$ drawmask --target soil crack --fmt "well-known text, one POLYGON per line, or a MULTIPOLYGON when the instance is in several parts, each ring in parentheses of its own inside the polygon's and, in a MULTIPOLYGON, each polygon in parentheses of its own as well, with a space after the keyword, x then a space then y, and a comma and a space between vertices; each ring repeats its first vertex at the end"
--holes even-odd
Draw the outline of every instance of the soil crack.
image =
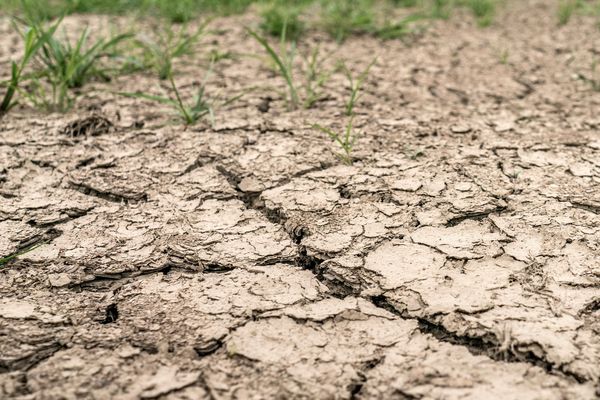
POLYGON ((386 310, 401 318, 416 320, 418 324, 419 331, 424 334, 428 334, 440 341, 465 347, 471 354, 479 356, 485 356, 495 361, 500 362, 515 363, 522 362, 539 367, 549 373, 556 373, 575 380, 579 383, 586 383, 585 379, 569 371, 565 371, 548 361, 538 356, 531 351, 522 352, 510 346, 506 347, 497 340, 496 336, 489 334, 479 337, 458 334, 450 331, 441 325, 425 318, 407 316, 403 313, 398 311, 383 295, 367 298, 376 306, 386 310))
POLYGON ((94 188, 91 186, 84 183, 79 183, 72 181, 68 183, 71 188, 89 196, 95 197, 112 202, 123 204, 126 204, 142 202, 148 202, 148 195, 145 193, 133 193, 129 195, 126 195, 109 191, 106 191, 94 188))

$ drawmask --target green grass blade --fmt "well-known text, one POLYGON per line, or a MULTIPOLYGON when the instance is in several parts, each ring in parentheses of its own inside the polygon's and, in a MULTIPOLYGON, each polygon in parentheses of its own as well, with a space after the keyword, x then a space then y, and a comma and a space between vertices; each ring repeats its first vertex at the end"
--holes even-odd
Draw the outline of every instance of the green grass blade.
POLYGON ((183 102, 174 81, 172 74, 170 74, 169 77, 170 82, 173 90, 175 94, 177 102, 174 104, 176 104, 178 109, 184 118, 186 122, 188 125, 193 123, 196 122, 193 118, 191 114, 189 113, 187 108, 183 102))
POLYGON ((151 95, 144 93, 121 92, 118 92, 118 94, 125 97, 149 100, 163 104, 173 106, 178 106, 177 102, 169 98, 158 96, 151 95))
POLYGON ((46 242, 42 242, 40 243, 34 244, 21 250, 7 256, 1 257, 0 258, 0 267, 4 266, 4 265, 20 256, 28 253, 45 244, 46 244, 46 242))
POLYGON ((277 65, 288 86, 290 93, 292 104, 295 109, 299 102, 296 90, 293 82, 291 73, 289 69, 276 52, 272 48, 264 37, 262 37, 252 30, 247 28, 248 33, 252 36, 262 45, 273 60, 277 65))

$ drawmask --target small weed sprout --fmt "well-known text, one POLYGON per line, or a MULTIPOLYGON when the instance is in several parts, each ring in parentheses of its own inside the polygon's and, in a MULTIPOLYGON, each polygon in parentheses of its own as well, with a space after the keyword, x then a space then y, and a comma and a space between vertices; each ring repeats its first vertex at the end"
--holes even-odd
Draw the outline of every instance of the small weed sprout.
POLYGON ((190 104, 186 104, 183 100, 173 78, 171 73, 167 78, 169 81, 172 93, 172 96, 167 97, 163 96, 156 96, 144 93, 128 93, 122 92, 118 94, 128 97, 137 98, 149 100, 169 106, 175 110, 186 125, 192 125, 199 121, 202 117, 208 115, 212 121, 214 114, 212 106, 208 102, 205 96, 205 88, 204 83, 200 86, 197 93, 190 104))
POLYGON ((375 23, 375 17, 373 13, 373 7, 372 0, 321 0, 322 24, 326 31, 338 42, 343 42, 350 34, 357 33, 367 33, 372 31, 375 23))
POLYGON ((289 108, 294 110, 301 106, 307 109, 312 107, 322 96, 321 89, 329 78, 330 74, 324 67, 325 58, 320 57, 320 49, 317 45, 307 56, 303 56, 304 64, 303 74, 305 79, 302 83, 295 82, 293 71, 294 61, 298 52, 295 43, 286 44, 286 29, 284 28, 281 38, 280 47, 280 51, 276 52, 266 39, 250 29, 248 29, 248 33, 260 43, 276 66, 277 71, 285 79, 289 93, 289 108), (303 92, 304 97, 301 102, 299 90, 303 92))
POLYGON ((61 85, 70 89, 83 87, 89 81, 94 78, 109 79, 107 74, 108 68, 98 65, 98 62, 101 58, 112 55, 109 51, 120 42, 132 36, 131 34, 120 34, 109 39, 101 38, 96 41, 90 46, 88 46, 89 33, 87 27, 81 34, 74 46, 70 42, 58 40, 51 36, 46 44, 42 46, 42 50, 38 56, 39 61, 43 63, 45 70, 49 77, 53 78, 61 85))
POLYGON ((432 0, 432 4, 430 5, 430 9, 428 14, 430 18, 437 19, 449 19, 451 12, 450 7, 449 0, 432 0))
POLYGON ((409 35, 416 33, 419 29, 414 27, 415 23, 425 19, 424 15, 417 13, 413 13, 395 22, 391 22, 386 20, 382 27, 379 28, 374 32, 376 36, 384 40, 403 39, 409 35))
POLYGON ((161 80, 167 80, 172 73, 173 60, 188 54, 192 54, 194 45, 199 39, 204 32, 208 22, 205 22, 190 34, 185 26, 176 31, 169 27, 164 29, 157 37, 153 37, 146 35, 142 35, 135 39, 135 43, 142 51, 142 67, 148 69, 153 69, 161 80))
POLYGON ((482 27, 488 26, 492 23, 495 11, 495 0, 468 0, 467 6, 471 9, 477 20, 478 24, 482 27))
POLYGON ((70 89, 80 88, 93 78, 109 79, 108 74, 108 68, 99 65, 100 59, 106 56, 111 56, 110 51, 120 42, 131 36, 130 34, 120 34, 108 39, 100 38, 88 47, 89 32, 86 27, 73 46, 68 40, 60 40, 55 38, 56 25, 52 26, 49 30, 45 30, 40 23, 34 23, 33 26, 37 39, 43 41, 33 60, 36 65, 36 70, 31 76, 31 85, 29 92, 21 91, 37 106, 52 111, 66 112, 72 105, 74 100, 70 89), (46 89, 50 85, 50 92, 46 89))
POLYGON ((322 88, 329 78, 331 74, 325 69, 323 64, 326 59, 319 56, 320 52, 320 48, 317 45, 313 50, 308 57, 305 57, 305 72, 304 93, 305 97, 303 103, 304 108, 308 109, 313 107, 315 103, 323 97, 322 88))
POLYGON ((31 245, 16 252, 7 256, 0 257, 0 267, 1 267, 7 264, 20 256, 24 255, 30 252, 47 243, 47 242, 43 241, 35 244, 31 245))
POLYGON ((291 109, 295 109, 299 106, 300 102, 297 90, 294 83, 293 72, 293 64, 296 53, 296 47, 293 42, 289 47, 286 44, 286 27, 283 28, 281 38, 281 49, 279 53, 275 51, 265 38, 247 27, 247 32, 260 43, 276 66, 280 74, 286 82, 290 96, 289 103, 291 109))
POLYGON ((421 148, 414 148, 410 146, 406 145, 403 148, 403 153, 412 160, 416 160, 421 157, 425 156, 425 151, 421 148))
POLYGON ((342 150, 342 152, 336 154, 342 162, 348 165, 352 165, 353 162, 351 154, 358 137, 353 128, 353 115, 348 120, 344 133, 340 134, 328 128, 322 126, 314 123, 313 128, 325 133, 329 138, 339 145, 342 150))
POLYGON ((280 37, 285 33, 286 40, 297 40, 305 29, 304 24, 300 19, 300 15, 302 10, 300 6, 287 4, 288 2, 281 0, 272 2, 261 14, 262 20, 260 27, 266 34, 276 37, 280 37))
MULTIPOLYGON (((1 85, 7 88, 0 104, 0 118, 4 115, 17 104, 14 98, 19 89, 24 77, 23 74, 25 69, 41 47, 46 44, 48 40, 54 33, 63 19, 59 19, 45 32, 38 34, 35 26, 27 28, 25 32, 22 36, 24 44, 24 53, 22 59, 18 63, 13 61, 11 64, 11 79, 1 85)), ((14 23, 16 29, 16 23, 14 23)))
MULTIPOLYGON (((119 94, 127 97, 134 98, 145 99, 166 105, 175 110, 180 118, 186 126, 193 125, 203 118, 208 117, 211 124, 214 124, 214 119, 215 103, 208 98, 206 94, 206 82, 212 70, 212 64, 197 92, 190 103, 186 103, 183 99, 173 77, 172 73, 169 74, 168 79, 171 91, 171 96, 157 96, 139 92, 135 93, 120 92, 119 94)), ((242 97, 244 93, 226 100, 218 106, 225 106, 237 100, 242 97)))
POLYGON ((595 59, 592 63, 590 70, 590 74, 591 75, 587 76, 581 73, 578 74, 579 79, 588 84, 589 84, 593 91, 600 92, 600 74, 598 71, 599 61, 595 59))
POLYGON ((348 80, 351 92, 350 97, 346 105, 345 109, 345 113, 348 117, 354 115, 354 109, 357 102, 360 99, 362 86, 367 78, 372 67, 376 63, 377 59, 375 57, 371 62, 359 75, 356 79, 353 77, 351 72, 343 62, 340 66, 346 76, 348 80))
POLYGON ((508 65, 510 56, 510 50, 507 48, 502 48, 497 50, 497 54, 500 64, 504 65, 508 65))
POLYGON ((392 0, 392 4, 398 7, 403 7, 408 8, 417 6, 419 2, 419 0, 392 0))
POLYGON ((558 22, 559 26, 563 26, 567 24, 570 20, 573 14, 579 5, 579 0, 561 0, 558 7, 558 22))

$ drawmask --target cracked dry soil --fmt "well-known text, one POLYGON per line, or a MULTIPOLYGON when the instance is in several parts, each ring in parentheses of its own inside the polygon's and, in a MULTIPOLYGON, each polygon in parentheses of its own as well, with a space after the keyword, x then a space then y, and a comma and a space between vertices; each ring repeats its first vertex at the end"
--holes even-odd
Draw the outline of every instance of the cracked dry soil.
MULTIPOLYGON (((279 96, 263 107, 268 92, 254 91, 218 114, 216 125, 184 129, 171 123, 160 106, 111 95, 110 91, 157 87, 152 76, 121 77, 110 83, 97 83, 80 98, 78 110, 66 115, 45 115, 24 108, 8 115, 0 126, 0 256, 43 243, 0 269, 0 399, 182 399, 275 398, 344 399, 590 399, 599 397, 600 351, 600 95, 572 76, 590 65, 600 46, 600 37, 592 17, 557 29, 552 2, 527 0, 503 11, 494 27, 480 31, 465 15, 435 24, 412 44, 355 36, 340 47, 313 32, 306 41, 323 41, 323 49, 350 60, 358 71, 378 53, 355 123, 361 132, 354 166, 340 166, 327 139, 309 127, 314 122, 340 128, 346 89, 339 75, 327 84, 328 97, 311 110, 287 112, 279 96), (85 119, 92 113, 106 118, 102 124, 85 119), (500 63, 498 53, 508 49, 509 63, 500 63)), ((255 57, 221 61, 212 86, 239 90, 250 80, 256 87, 283 86, 255 57)), ((203 50, 213 45, 236 52, 261 52, 257 44, 244 35, 242 26, 255 20, 250 15, 215 20, 219 31, 204 38, 203 50)), ((180 80, 190 84, 201 76, 200 57, 179 64, 180 80)), ((15 44, 14 34, 4 35, 0 62, 6 63, 15 44)), ((104 20, 80 16, 67 18, 75 26, 104 20)))

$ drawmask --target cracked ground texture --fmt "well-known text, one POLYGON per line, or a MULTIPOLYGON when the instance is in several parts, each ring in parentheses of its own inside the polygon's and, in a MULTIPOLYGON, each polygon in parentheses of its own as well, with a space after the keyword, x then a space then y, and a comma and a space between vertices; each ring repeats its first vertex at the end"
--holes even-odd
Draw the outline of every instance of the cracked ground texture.
MULTIPOLYGON (((220 61, 209 86, 235 91, 250 85, 259 88, 217 113, 215 124, 185 128, 169 122, 168 112, 160 106, 110 94, 119 90, 158 89, 153 76, 141 74, 89 85, 72 113, 47 115, 21 107, 0 121, 0 257, 35 247, 0 268, 0 399, 257 399, 264 398, 351 399, 594 399, 600 395, 600 95, 574 76, 588 69, 600 48, 600 33, 593 18, 578 17, 576 23, 556 28, 554 1, 526 0, 499 10, 496 24, 482 31, 464 14, 435 24, 411 43, 356 36, 339 46, 312 31, 302 42, 301 49, 320 41, 322 50, 360 71, 378 54, 357 109, 356 126, 360 132, 353 166, 340 165, 327 138, 310 127, 314 123, 341 129, 346 88, 343 75, 335 73, 325 87, 327 96, 311 110, 289 112, 276 91, 284 88, 257 57, 220 61), (95 134, 74 135, 72 127, 92 114, 101 115, 114 125, 95 134), (499 62, 505 50, 509 62, 499 62)), ((214 46, 237 53, 261 53, 260 46, 245 34, 242 26, 256 24, 256 16, 246 15, 214 20, 215 31, 204 38, 195 56, 175 64, 185 94, 202 75, 207 51, 214 46)), ((5 65, 17 43, 13 33, 1 35, 0 62, 5 65)), ((68 26, 105 23, 100 17, 67 17, 68 26)), ((10 32, 8 21, 2 20, 2 32, 10 32)))

